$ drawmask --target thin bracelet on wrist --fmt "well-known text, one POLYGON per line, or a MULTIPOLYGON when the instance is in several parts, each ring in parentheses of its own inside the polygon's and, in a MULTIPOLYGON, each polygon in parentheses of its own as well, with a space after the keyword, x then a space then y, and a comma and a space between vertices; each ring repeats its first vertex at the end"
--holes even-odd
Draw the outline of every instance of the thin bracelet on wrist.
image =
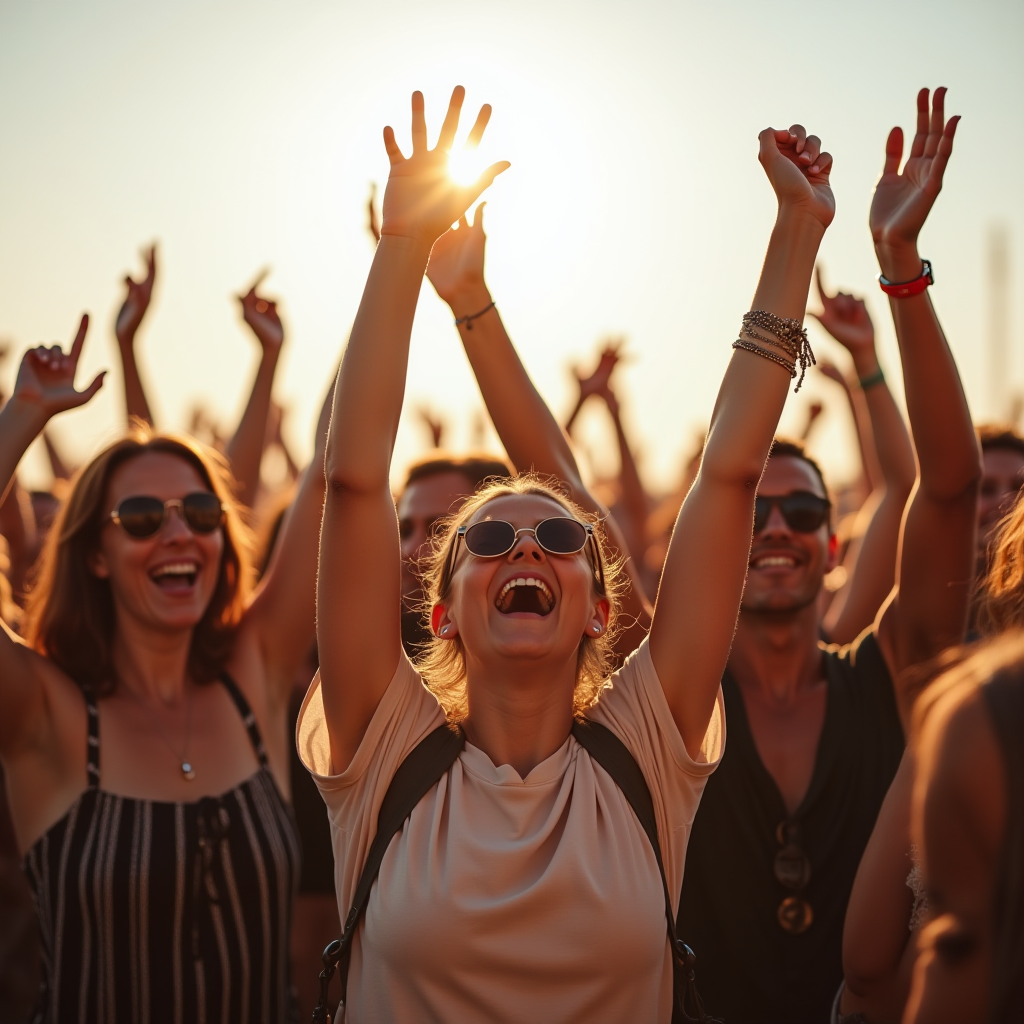
POLYGON ((493 300, 490 303, 478 312, 461 318, 456 318, 454 322, 456 326, 465 325, 468 332, 473 329, 473 321, 484 315, 497 305, 493 300))
POLYGON ((885 382, 885 375, 880 365, 874 373, 862 378, 858 378, 859 385, 863 391, 885 382))

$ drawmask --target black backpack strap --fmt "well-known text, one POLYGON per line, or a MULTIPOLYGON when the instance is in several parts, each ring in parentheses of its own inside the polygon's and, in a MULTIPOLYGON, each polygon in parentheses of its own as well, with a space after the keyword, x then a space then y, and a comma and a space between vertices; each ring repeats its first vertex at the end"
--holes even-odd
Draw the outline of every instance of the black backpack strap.
POLYGON ((695 983, 695 954, 677 935, 671 900, 664 868, 653 801, 643 772, 624 743, 607 727, 588 719, 575 719, 571 733, 577 741, 614 781, 627 800, 652 845, 662 882, 665 903, 666 921, 673 960, 674 1002, 672 1024, 695 1022, 714 1024, 714 1020, 705 1013, 695 983))
POLYGON ((390 842, 401 829, 415 807, 448 771, 457 759, 465 743, 463 732, 444 724, 426 736, 404 759, 390 782, 379 811, 377 829, 356 887, 351 908, 345 922, 342 937, 328 945, 323 954, 324 970, 320 976, 321 986, 320 1001, 313 1014, 313 1022, 327 1021, 327 987, 335 971, 339 970, 343 1002, 347 993, 347 976, 354 934, 366 909, 371 890, 390 842))

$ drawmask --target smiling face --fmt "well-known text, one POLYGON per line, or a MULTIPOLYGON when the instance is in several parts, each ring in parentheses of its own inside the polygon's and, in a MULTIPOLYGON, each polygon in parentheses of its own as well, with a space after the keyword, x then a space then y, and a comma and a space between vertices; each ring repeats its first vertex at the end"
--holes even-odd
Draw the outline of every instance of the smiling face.
MULTIPOLYGON (((99 544, 89 563, 94 574, 109 581, 119 619, 127 615, 145 628, 171 632, 193 629, 201 620, 216 589, 225 545, 221 527, 208 534, 195 533, 184 520, 178 509, 172 509, 160 530, 152 537, 137 539, 110 520, 101 528, 99 544)), ((104 512, 112 511, 127 497, 152 496, 164 501, 183 498, 190 493, 210 490, 196 469, 184 459, 168 453, 148 452, 124 462, 112 473, 107 490, 104 512)))
MULTIPOLYGON (((512 550, 499 557, 483 558, 472 555, 462 542, 447 598, 434 609, 434 628, 445 639, 461 638, 469 665, 474 662, 484 665, 496 659, 546 660, 556 665, 575 660, 583 636, 599 636, 608 623, 609 601, 596 593, 587 549, 573 555, 553 555, 543 550, 532 533, 520 533, 512 550)), ((466 526, 489 519, 509 522, 518 530, 533 529, 545 519, 572 515, 554 499, 537 494, 512 494, 493 498, 471 516, 466 526)))
MULTIPOLYGON (((815 602, 821 589, 824 575, 835 567, 835 546, 830 534, 828 521, 812 533, 802 533, 790 528, 777 505, 772 507, 765 527, 753 537, 747 581, 740 610, 752 612, 795 612, 815 602)), ((780 497, 796 492, 809 492, 823 498, 827 496, 818 475, 806 461, 797 457, 780 455, 769 459, 758 489, 759 497, 780 497)))

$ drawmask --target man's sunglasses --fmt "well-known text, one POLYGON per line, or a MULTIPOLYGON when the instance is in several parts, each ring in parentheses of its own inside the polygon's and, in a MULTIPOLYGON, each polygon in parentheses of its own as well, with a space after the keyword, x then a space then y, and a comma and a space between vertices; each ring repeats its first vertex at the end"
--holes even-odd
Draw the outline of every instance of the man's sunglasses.
POLYGON ((788 527, 797 533, 811 533, 815 531, 827 521, 831 507, 830 501, 811 492, 799 491, 781 496, 757 496, 755 500, 754 534, 761 532, 767 524, 773 507, 778 507, 788 527))
POLYGON ((159 532, 167 520, 172 509, 177 509, 183 520, 195 534, 208 534, 216 530, 223 523, 224 511, 220 498, 212 492, 193 492, 180 499, 172 499, 165 502, 153 496, 136 496, 123 499, 110 514, 110 519, 131 536, 138 539, 150 538, 159 532))
POLYGON ((542 521, 534 528, 517 529, 509 522, 498 520, 481 521, 468 527, 460 526, 446 562, 440 589, 441 594, 446 593, 451 581, 460 543, 464 542, 471 554, 483 558, 501 557, 514 548, 521 534, 531 534, 543 550, 550 554, 571 555, 588 548, 597 588, 603 595, 605 588, 604 570, 593 526, 567 517, 554 517, 542 521))

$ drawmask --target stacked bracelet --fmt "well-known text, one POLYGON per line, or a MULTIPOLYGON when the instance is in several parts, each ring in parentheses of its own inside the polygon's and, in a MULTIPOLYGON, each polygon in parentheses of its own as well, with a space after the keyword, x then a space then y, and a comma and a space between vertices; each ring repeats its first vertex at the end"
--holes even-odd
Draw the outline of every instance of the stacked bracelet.
POLYGON ((744 315, 740 337, 732 344, 734 348, 757 354, 788 369, 792 378, 796 378, 798 365, 801 370, 795 391, 800 391, 807 368, 816 362, 807 338, 806 331, 798 320, 780 317, 763 310, 752 310, 744 315))
POLYGON ((456 326, 465 325, 468 332, 473 329, 473 321, 477 319, 495 307, 496 303, 492 301, 479 312, 460 318, 456 318, 454 322, 456 326))

